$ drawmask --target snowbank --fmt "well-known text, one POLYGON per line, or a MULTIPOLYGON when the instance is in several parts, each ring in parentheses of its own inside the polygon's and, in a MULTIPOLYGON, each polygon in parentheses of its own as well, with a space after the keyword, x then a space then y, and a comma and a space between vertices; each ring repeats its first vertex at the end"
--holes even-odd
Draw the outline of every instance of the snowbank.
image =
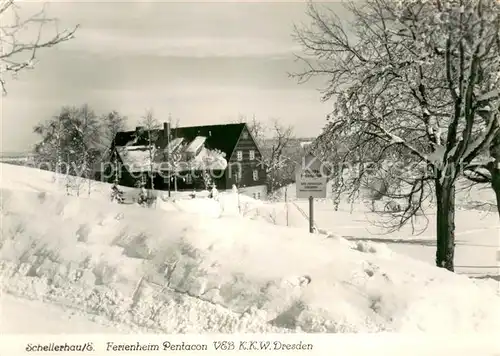
MULTIPOLYGON (((68 178, 62 174, 56 174, 52 172, 23 166, 13 165, 0 163, 0 187, 16 190, 39 192, 65 193, 68 178)), ((89 198, 110 201, 111 185, 109 184, 92 180, 89 187, 88 180, 82 179, 77 180, 76 177, 70 177, 71 185, 70 194, 74 196, 78 193, 81 198, 89 198)), ((128 194, 138 194, 138 189, 126 187, 119 187, 128 194)))
POLYGON ((283 330, 301 330, 309 332, 392 331, 463 331, 500 330, 500 299, 492 288, 392 253, 378 245, 353 245, 340 238, 329 238, 306 234, 298 230, 254 222, 234 216, 215 219, 198 215, 172 211, 168 212, 55 195, 2 189, 3 232, 0 251, 3 277, 2 287, 5 291, 30 298, 47 300, 106 316, 115 321, 159 329, 165 332, 255 332, 283 330))
POLYGON ((53 192, 45 193, 36 172, 25 168, 20 180, 39 185, 32 189, 16 189, 22 185, 11 178, 8 186, 2 178, 1 187, 3 232, 0 242, 0 267, 3 291, 19 296, 63 305, 89 314, 102 316, 114 323, 134 325, 167 333, 228 332, 366 332, 385 331, 408 332, 442 332, 500 331, 500 298, 491 281, 474 281, 395 253, 382 244, 363 242, 354 243, 333 235, 310 235, 302 229, 282 227, 241 217, 237 204, 243 201, 257 206, 258 202, 235 194, 220 194, 219 199, 194 199, 160 203, 161 209, 148 209, 130 205, 120 205, 98 200, 69 197, 53 192), (199 214, 202 210, 217 212, 213 214, 199 214))

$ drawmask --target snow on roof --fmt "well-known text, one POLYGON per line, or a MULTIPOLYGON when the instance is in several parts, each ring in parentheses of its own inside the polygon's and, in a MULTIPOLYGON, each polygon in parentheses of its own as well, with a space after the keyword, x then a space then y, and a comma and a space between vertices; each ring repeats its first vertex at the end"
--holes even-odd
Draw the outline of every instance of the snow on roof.
POLYGON ((197 152, 200 147, 204 144, 207 138, 203 136, 196 136, 194 140, 189 144, 185 151, 185 152, 189 153, 193 153, 197 152))
POLYGON ((181 138, 176 138, 169 142, 169 143, 166 148, 167 151, 172 153, 176 151, 182 143, 184 140, 184 138, 180 137, 181 138))
MULTIPOLYGON (((207 137, 198 136, 182 151, 190 153, 198 153, 194 158, 184 157, 186 160, 179 159, 176 164, 178 171, 199 170, 223 170, 227 168, 227 161, 225 158, 225 153, 217 150, 212 150, 208 149, 203 145, 207 137)), ((155 171, 161 170, 162 171, 173 169, 173 166, 169 165, 157 149, 154 146, 152 150, 153 163, 151 165, 150 157, 150 153, 147 146, 117 146, 116 149, 123 163, 129 172, 142 172, 151 170, 151 168, 155 171)), ((177 153, 183 152, 175 152, 182 150, 182 143, 186 140, 183 138, 177 138, 169 142, 170 152, 177 153)))
MULTIPOLYGON (((116 148, 118 153, 123 163, 127 168, 130 172, 149 171, 151 167, 150 153, 147 146, 121 146, 116 148)), ((156 152, 156 148, 152 146, 152 156, 154 157, 156 152)))
POLYGON ((227 165, 227 161, 224 156, 224 153, 207 149, 204 146, 197 156, 183 164, 181 168, 183 170, 222 170, 226 169, 227 165))

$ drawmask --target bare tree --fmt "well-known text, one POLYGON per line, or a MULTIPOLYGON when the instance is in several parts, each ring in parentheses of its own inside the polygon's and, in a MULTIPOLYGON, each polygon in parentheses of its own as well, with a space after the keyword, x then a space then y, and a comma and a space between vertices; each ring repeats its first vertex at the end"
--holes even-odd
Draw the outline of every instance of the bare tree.
POLYGON ((111 173, 113 176, 113 181, 115 185, 119 184, 120 176, 121 172, 118 158, 114 155, 114 141, 118 132, 125 131, 127 118, 116 111, 112 111, 100 117, 102 129, 102 153, 100 160, 101 165, 105 164, 105 167, 101 167, 101 171, 106 175, 111 173), (112 167, 107 166, 107 164, 112 164, 112 167))
MULTIPOLYGON (((72 111, 74 114, 73 123, 75 132, 74 141, 75 151, 79 154, 75 163, 79 166, 74 168, 78 169, 77 176, 79 178, 83 178, 87 179, 88 195, 89 197, 91 193, 91 186, 94 179, 95 165, 99 160, 101 155, 102 137, 100 134, 101 128, 101 123, 93 110, 86 104, 72 111)), ((79 193, 79 188, 77 192, 79 193)))
POLYGON ((246 122, 249 129, 250 133, 258 145, 264 146, 267 135, 268 127, 262 122, 258 120, 257 119, 255 115, 253 115, 251 120, 246 120, 246 116, 244 122, 246 122))
MULTIPOLYGON (((337 99, 330 120, 319 140, 324 151, 344 163, 375 161, 390 183, 387 195, 404 200, 405 205, 402 211, 392 215, 397 222, 394 229, 411 220, 417 213, 422 211, 427 196, 434 194, 437 212, 436 234, 437 238, 436 265, 454 271, 455 225, 455 188, 457 179, 463 171, 492 141, 499 128, 500 41, 499 37, 500 3, 494 0, 439 0, 432 2, 421 0, 368 0, 362 3, 348 2, 346 7, 354 17, 349 26, 353 33, 348 34, 341 20, 328 10, 310 4, 309 13, 313 26, 309 28, 296 28, 296 37, 310 57, 302 59, 306 66, 305 71, 295 74, 300 83, 316 76, 327 76, 329 81, 323 92, 323 100, 337 99), (346 149, 342 155, 329 150, 334 142, 342 142, 346 149)), ((359 189, 359 176, 349 180, 345 189, 353 192, 359 189)))
POLYGON ((138 134, 145 137, 146 143, 146 147, 148 154, 148 173, 151 184, 151 190, 154 191, 155 165, 155 156, 157 151, 157 147, 156 147, 159 136, 160 123, 158 121, 154 116, 152 110, 147 110, 145 114, 141 120, 141 125, 142 131, 138 134))
POLYGON ((57 180, 60 173, 63 153, 63 146, 64 128, 59 116, 55 116, 50 120, 46 122, 37 124, 32 131, 41 136, 41 140, 34 145, 35 161, 36 165, 42 169, 56 172, 55 173, 55 180, 57 180))
POLYGON ((291 183, 294 176, 294 172, 297 161, 290 157, 289 149, 293 138, 293 128, 290 126, 285 126, 281 124, 275 119, 272 123, 270 144, 268 148, 263 148, 264 161, 268 180, 268 191, 271 196, 275 191, 285 185, 291 183))
POLYGON ((104 150, 109 150, 118 132, 125 131, 128 118, 117 111, 114 110, 100 117, 103 134, 102 142, 104 150))
MULTIPOLYGON (((168 170, 168 193, 170 198, 171 192, 171 181, 173 176, 174 188, 174 192, 177 192, 177 181, 179 173, 180 165, 182 157, 178 152, 178 149, 174 150, 169 148, 165 151, 166 155, 166 159, 168 170)), ((176 126, 172 127, 172 118, 170 114, 168 119, 169 126, 174 133, 172 136, 169 131, 168 135, 169 135, 167 143, 169 144, 171 140, 176 140, 176 134, 178 131, 180 120, 178 119, 175 120, 175 125, 176 126)))
POLYGON ((45 48, 49 48, 73 38, 78 26, 68 30, 59 31, 57 19, 46 16, 45 6, 38 12, 30 16, 24 16, 23 13, 26 9, 22 9, 26 2, 22 6, 17 4, 21 1, 7 0, 0 0, 0 45, 1 49, 0 56, 0 85, 4 96, 7 92, 6 87, 6 75, 11 75, 15 76, 21 71, 34 68, 38 51, 45 48), (47 27, 53 25, 55 32, 46 36, 43 30, 47 27), (34 30, 38 31, 32 35, 27 35, 26 31, 29 32, 34 30))
POLYGON ((300 159, 298 154, 294 155, 292 144, 295 139, 292 126, 287 126, 282 124, 276 119, 271 120, 267 125, 253 116, 252 120, 248 121, 247 125, 251 134, 261 151, 262 157, 260 158, 262 167, 266 170, 267 182, 266 181, 269 195, 275 194, 276 190, 293 181, 295 166, 300 159))

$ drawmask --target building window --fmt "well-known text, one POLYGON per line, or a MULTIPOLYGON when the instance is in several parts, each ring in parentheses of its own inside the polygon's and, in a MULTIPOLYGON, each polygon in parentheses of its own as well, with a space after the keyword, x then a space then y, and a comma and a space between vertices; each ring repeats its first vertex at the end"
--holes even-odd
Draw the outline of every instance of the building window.
POLYGON ((249 153, 249 158, 250 160, 254 160, 255 158, 255 152, 254 150, 250 150, 249 153))
POLYGON ((142 174, 141 177, 141 178, 140 182, 141 186, 145 186, 147 182, 146 174, 142 174))
POLYGON ((253 180, 256 181, 257 181, 259 177, 258 170, 253 170, 253 180))
POLYGON ((242 161, 243 159, 243 153, 240 149, 238 152, 237 150, 237 159, 238 161, 242 161))
POLYGON ((242 137, 244 139, 248 139, 248 132, 244 131, 246 132, 243 132, 242 137))
POLYGON ((259 200, 261 196, 260 193, 261 192, 254 192, 253 194, 253 198, 257 200, 259 200))
POLYGON ((242 172, 240 171, 236 171, 236 181, 239 182, 242 178, 242 172))
POLYGON ((186 184, 192 184, 192 177, 189 173, 187 176, 186 174, 185 180, 186 184))

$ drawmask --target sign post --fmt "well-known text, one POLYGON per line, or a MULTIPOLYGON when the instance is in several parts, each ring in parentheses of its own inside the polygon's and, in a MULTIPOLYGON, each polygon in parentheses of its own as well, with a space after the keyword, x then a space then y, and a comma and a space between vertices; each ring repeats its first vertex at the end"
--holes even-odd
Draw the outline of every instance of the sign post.
POLYGON ((324 172, 324 164, 312 154, 309 154, 302 158, 302 164, 297 167, 296 172, 296 195, 298 199, 309 199, 309 229, 310 233, 314 233, 314 198, 322 199, 326 198, 326 187, 327 179, 326 172, 324 172))
POLYGON ((314 199, 311 195, 309 198, 309 231, 310 233, 314 233, 314 199))

